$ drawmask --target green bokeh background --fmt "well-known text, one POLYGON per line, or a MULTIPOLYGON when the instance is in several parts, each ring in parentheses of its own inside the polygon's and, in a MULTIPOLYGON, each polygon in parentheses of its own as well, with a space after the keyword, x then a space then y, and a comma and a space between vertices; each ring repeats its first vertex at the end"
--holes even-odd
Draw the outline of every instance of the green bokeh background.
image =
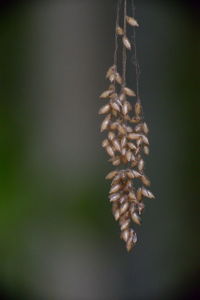
POLYGON ((111 214, 111 209, 107 196, 109 185, 104 179, 105 175, 111 168, 101 147, 102 134, 98 133, 101 119, 97 114, 100 104, 98 96, 106 86, 104 75, 108 67, 112 64, 114 40, 113 34, 115 1, 97 0, 67 1, 36 1, 1 6, 0 16, 0 204, 0 286, 2 299, 93 300, 200 299, 197 281, 199 269, 199 151, 199 41, 198 15, 195 9, 195 2, 187 4, 180 1, 137 1, 137 16, 141 26, 137 33, 138 51, 141 67, 141 93, 146 120, 150 128, 151 155, 147 160, 147 172, 152 180, 152 188, 157 200, 147 202, 142 228, 137 229, 139 237, 138 245, 131 254, 127 254, 118 236, 120 231, 111 214))

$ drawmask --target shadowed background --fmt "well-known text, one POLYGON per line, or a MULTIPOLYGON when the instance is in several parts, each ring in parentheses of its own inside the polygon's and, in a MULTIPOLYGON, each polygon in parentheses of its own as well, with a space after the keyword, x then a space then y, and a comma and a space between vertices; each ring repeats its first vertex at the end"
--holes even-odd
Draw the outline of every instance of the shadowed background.
POLYGON ((123 243, 119 238, 119 229, 111 214, 111 207, 107 198, 109 183, 103 179, 112 167, 107 161, 107 156, 101 147, 102 136, 99 132, 101 118, 97 113, 102 102, 97 98, 107 85, 104 76, 107 68, 113 64, 115 8, 116 1, 97 0, 47 1, 1 2, 0 11, 0 203, 0 299, 67 300, 103 300, 200 299, 198 280, 200 244, 198 222, 200 205, 198 188, 199 182, 199 142, 197 133, 199 125, 199 42, 198 5, 193 1, 136 1, 137 15, 140 27, 137 31, 138 52, 141 68, 141 94, 146 120, 150 128, 151 153, 147 161, 146 171, 152 181, 152 190, 156 196, 156 200, 146 200, 146 207, 141 228, 137 228, 139 241, 132 254, 127 254, 123 243))

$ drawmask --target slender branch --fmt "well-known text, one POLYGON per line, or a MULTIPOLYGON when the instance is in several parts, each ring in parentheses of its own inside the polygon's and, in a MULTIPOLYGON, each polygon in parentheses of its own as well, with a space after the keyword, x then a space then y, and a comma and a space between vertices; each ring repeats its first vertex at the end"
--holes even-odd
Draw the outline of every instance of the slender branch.
MULTIPOLYGON (((137 28, 133 27, 133 34, 134 50, 134 59, 136 74, 136 92, 137 102, 141 103, 139 89, 140 70, 139 61, 138 62, 137 51, 136 34, 136 29, 137 28)), ((136 9, 135 7, 134 0, 131 1, 132 7, 132 13, 134 19, 135 17, 135 13, 136 9)))
POLYGON ((119 25, 120 11, 121 1, 123 0, 118 0, 117 7, 116 20, 115 35, 115 44, 114 59, 114 65, 117 66, 118 60, 118 56, 117 58, 118 52, 118 46, 119 48, 118 41, 118 35, 116 31, 116 29, 119 25))
MULTIPOLYGON (((123 43, 123 73, 122 71, 123 75, 122 74, 123 78, 123 86, 126 86, 126 67, 127 59, 127 55, 126 51, 127 51, 125 46, 123 43)), ((124 0, 124 26, 123 24, 124 28, 124 34, 126 37, 127 27, 126 19, 127 13, 127 2, 128 1, 124 0)))

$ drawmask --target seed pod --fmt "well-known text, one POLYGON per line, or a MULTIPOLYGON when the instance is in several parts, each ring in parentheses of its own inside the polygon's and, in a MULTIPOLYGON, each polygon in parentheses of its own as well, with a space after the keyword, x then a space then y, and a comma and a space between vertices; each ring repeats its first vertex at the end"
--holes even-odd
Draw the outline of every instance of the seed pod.
POLYGON ((135 124, 140 122, 141 120, 142 119, 138 116, 135 117, 130 120, 130 122, 135 124))
POLYGON ((123 80, 119 73, 116 73, 115 76, 115 80, 116 80, 118 84, 122 84, 123 80))
POLYGON ((123 231, 122 230, 121 237, 126 243, 128 241, 129 237, 129 230, 128 229, 123 231))
POLYGON ((119 124, 118 127, 119 134, 120 132, 123 136, 124 135, 126 134, 126 130, 123 126, 119 124))
POLYGON ((126 243, 126 248, 128 252, 130 252, 134 246, 133 238, 131 236, 126 243))
POLYGON ((100 98, 108 98, 109 97, 112 92, 113 94, 113 91, 111 90, 107 90, 103 92, 100 96, 100 98))
POLYGON ((137 240, 137 236, 133 229, 130 230, 130 235, 132 238, 134 244, 136 244, 137 240))
POLYGON ((113 109, 112 110, 112 115, 115 117, 117 117, 117 111, 113 109))
POLYGON ((114 193, 116 194, 113 194, 109 196, 110 200, 110 202, 114 202, 118 200, 119 200, 120 196, 120 194, 118 193, 114 193))
POLYGON ((122 204, 127 200, 127 196, 125 195, 123 195, 120 199, 119 203, 120 202, 122 204))
POLYGON ((115 137, 115 133, 111 131, 108 133, 108 138, 111 142, 115 137))
POLYGON ((120 158, 118 157, 116 157, 112 162, 113 166, 119 166, 121 162, 120 158))
POLYGON ((115 110, 119 112, 120 112, 120 108, 118 104, 115 102, 111 102, 111 107, 115 110))
POLYGON ((140 135, 135 133, 132 133, 128 134, 128 139, 133 140, 138 140, 140 137, 140 135))
POLYGON ((128 162, 130 162, 132 157, 132 152, 130 150, 126 152, 126 157, 128 162))
POLYGON ((142 193, 143 195, 142 190, 141 188, 138 188, 137 193, 137 200, 140 201, 142 200, 142 193))
POLYGON ((114 138, 113 143, 115 150, 120 152, 121 150, 121 148, 118 140, 116 138, 115 140, 114 138))
POLYGON ((146 155, 150 154, 149 153, 149 148, 146 146, 144 146, 143 150, 146 155))
POLYGON ((106 138, 104 141, 103 139, 102 146, 103 148, 107 147, 109 144, 109 142, 106 138))
POLYGON ((134 214, 131 214, 131 219, 132 217, 133 222, 139 225, 141 225, 141 220, 140 216, 136 213, 132 213, 134 214))
POLYGON ((122 148, 121 153, 124 157, 126 154, 126 148, 122 148))
POLYGON ((118 208, 113 214, 116 221, 118 221, 120 217, 120 212, 118 208))
POLYGON ((143 130, 145 134, 148 134, 149 132, 149 130, 147 125, 144 121, 143 126, 143 130))
POLYGON ((141 114, 142 110, 141 104, 138 102, 135 104, 135 112, 136 116, 139 116, 141 114))
POLYGON ((133 132, 133 128, 129 126, 126 126, 126 129, 127 133, 132 133, 133 132))
POLYGON ((139 146, 142 144, 143 140, 141 136, 140 137, 137 141, 136 143, 138 148, 139 151, 139 146))
POLYGON ((128 170, 127 173, 128 178, 132 179, 135 178, 132 172, 132 170, 128 170))
POLYGON ((107 129, 111 118, 111 115, 110 114, 106 116, 106 117, 103 121, 101 127, 101 132, 102 132, 107 129))
POLYGON ((147 137, 144 135, 142 135, 142 140, 145 144, 149 145, 149 141, 147 137))
POLYGON ((143 175, 141 178, 143 184, 147 186, 150 186, 151 182, 150 181, 147 177, 143 175))
POLYGON ((106 74, 106 78, 109 78, 111 74, 114 74, 112 73, 116 72, 116 65, 112 65, 114 66, 111 66, 108 70, 106 74))
POLYGON ((120 224, 121 226, 120 227, 121 231, 123 231, 127 229, 128 229, 128 228, 130 224, 130 219, 128 219, 124 221, 120 224))
POLYGON ((143 202, 142 202, 138 204, 138 211, 140 215, 141 215, 145 208, 145 206, 143 202))
POLYGON ((113 74, 115 73, 111 74, 109 78, 110 82, 114 82, 115 78, 115 74, 113 74))
MULTIPOLYGON (((113 92, 113 93, 108 97, 114 101, 115 100, 118 98, 118 94, 113 92)), ((114 86, 114 91, 115 89, 115 85, 113 84, 110 86, 114 86)), ((109 87, 109 89, 110 89, 110 88, 109 87)))
POLYGON ((126 136, 123 136, 121 140, 121 146, 123 149, 126 145, 127 141, 126 136))
POLYGON ((116 33, 119 35, 123 35, 124 33, 124 31, 119 25, 116 29, 116 33))
POLYGON ((129 192, 128 196, 130 200, 136 200, 137 199, 136 196, 134 192, 129 192))
POLYGON ((109 156, 114 157, 115 154, 111 146, 107 146, 106 149, 107 152, 109 156))
POLYGON ((110 129, 112 130, 116 130, 118 127, 118 122, 114 122, 110 124, 110 129))
POLYGON ((128 111, 128 107, 127 102, 125 102, 122 107, 122 111, 123 115, 127 115, 128 111))
POLYGON ((109 172, 105 178, 106 179, 110 180, 114 178, 118 173, 118 171, 111 171, 110 174, 109 172))
POLYGON ((120 215, 124 214, 128 209, 129 208, 129 204, 130 203, 126 202, 122 204, 120 208, 120 215))
POLYGON ((144 161, 145 160, 141 159, 138 164, 138 169, 140 172, 143 171, 144 167, 144 161))
POLYGON ((112 186, 109 193, 111 194, 116 193, 122 188, 121 184, 117 184, 113 186, 112 186))
POLYGON ((115 185, 115 184, 119 183, 119 182, 121 178, 121 172, 118 171, 117 175, 113 178, 111 185, 115 185))
POLYGON ((123 102, 126 98, 126 96, 124 92, 122 92, 121 94, 120 92, 119 99, 119 100, 123 102))
POLYGON ((135 150, 136 148, 136 146, 132 143, 128 142, 130 143, 127 144, 128 146, 131 150, 135 150))
POLYGON ((144 196, 151 199, 155 198, 155 197, 150 191, 145 189, 146 188, 142 188, 142 192, 143 196, 144 196))
POLYGON ((130 179, 137 178, 141 177, 141 174, 138 172, 134 170, 128 170, 127 174, 130 179))
POLYGON ((124 87, 124 91, 127 96, 136 96, 135 92, 129 88, 128 87, 124 87))
POLYGON ((129 40, 126 36, 123 36, 123 43, 125 47, 129 50, 131 50, 131 44, 129 40))
POLYGON ((139 132, 143 129, 143 125, 141 124, 137 124, 135 127, 135 132, 139 132))
POLYGON ((127 16, 126 19, 128 24, 132 26, 139 27, 139 25, 135 18, 127 16))
POLYGON ((128 192, 131 190, 132 190, 132 181, 130 180, 128 180, 125 187, 128 192))
POLYGON ((99 111, 99 114, 105 114, 109 112, 110 110, 110 106, 111 105, 107 104, 102 107, 101 108, 99 111))

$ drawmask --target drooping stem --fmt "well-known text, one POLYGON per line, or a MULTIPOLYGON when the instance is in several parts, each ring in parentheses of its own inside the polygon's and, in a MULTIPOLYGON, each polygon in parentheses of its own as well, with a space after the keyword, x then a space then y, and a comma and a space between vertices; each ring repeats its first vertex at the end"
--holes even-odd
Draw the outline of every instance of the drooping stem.
MULTIPOLYGON (((136 36, 136 29, 134 25, 133 30, 133 35, 134 51, 134 60, 136 75, 136 98, 138 103, 141 103, 139 89, 140 70, 139 62, 138 60, 137 53, 136 36)), ((136 8, 135 7, 134 0, 131 1, 132 9, 132 13, 134 19, 135 17, 135 12, 136 8)))
MULTIPOLYGON (((123 86, 126 86, 126 67, 127 59, 127 55, 126 50, 127 52, 125 45, 123 44, 123 70, 122 72, 123 76, 122 74, 123 82, 123 86)), ((124 16, 123 14, 124 20, 124 25, 123 23, 124 29, 123 27, 124 32, 124 36, 126 36, 127 28, 126 18, 127 14, 127 2, 128 1, 124 0, 124 16)))
MULTIPOLYGON (((115 44, 114 59, 114 64, 116 67, 117 69, 118 59, 118 47, 119 49, 118 40, 118 35, 116 30, 119 26, 120 13, 121 1, 123 0, 118 0, 117 6, 116 19, 115 37, 115 44)), ((114 82, 115 86, 116 84, 116 79, 114 82)))

